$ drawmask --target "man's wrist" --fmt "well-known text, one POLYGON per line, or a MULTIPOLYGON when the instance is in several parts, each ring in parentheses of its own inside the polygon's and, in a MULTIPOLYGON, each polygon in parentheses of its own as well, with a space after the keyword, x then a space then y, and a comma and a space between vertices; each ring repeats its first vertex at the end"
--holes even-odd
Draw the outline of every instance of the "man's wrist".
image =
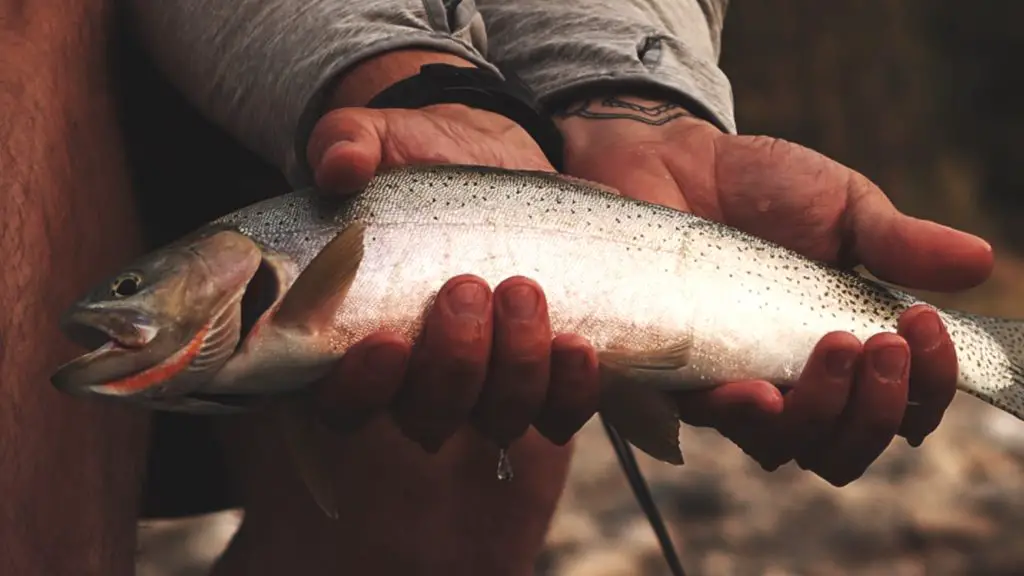
POLYGON ((340 76, 328 93, 327 109, 364 106, 378 94, 395 83, 418 74, 424 64, 440 63, 461 67, 476 68, 475 64, 458 56, 444 52, 415 49, 392 51, 364 60, 340 76))
POLYGON ((553 119, 564 137, 568 153, 597 144, 606 146, 610 131, 616 134, 647 138, 659 138, 668 130, 698 126, 712 129, 714 133, 720 133, 720 129, 691 111, 691 107, 676 100, 660 97, 656 95, 644 96, 616 93, 601 95, 577 100, 556 108, 553 114, 553 119))
POLYGON ((554 119, 560 128, 572 127, 605 122, 620 124, 626 123, 654 128, 671 125, 683 121, 698 121, 710 123, 693 109, 700 107, 682 102, 677 98, 660 97, 655 95, 643 95, 610 93, 576 100, 556 108, 553 114, 554 119))

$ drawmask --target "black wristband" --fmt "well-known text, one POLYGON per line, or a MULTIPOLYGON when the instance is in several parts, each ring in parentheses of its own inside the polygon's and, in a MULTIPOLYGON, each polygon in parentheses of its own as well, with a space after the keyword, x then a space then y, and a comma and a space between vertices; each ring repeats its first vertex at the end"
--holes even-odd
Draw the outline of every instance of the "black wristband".
POLYGON ((522 127, 537 143, 554 168, 560 172, 563 167, 563 138, 553 121, 543 112, 532 91, 514 74, 502 70, 505 79, 483 69, 460 67, 444 64, 429 64, 422 66, 418 74, 395 83, 378 94, 367 104, 367 108, 384 108, 415 109, 437 104, 458 104, 502 115, 522 127))

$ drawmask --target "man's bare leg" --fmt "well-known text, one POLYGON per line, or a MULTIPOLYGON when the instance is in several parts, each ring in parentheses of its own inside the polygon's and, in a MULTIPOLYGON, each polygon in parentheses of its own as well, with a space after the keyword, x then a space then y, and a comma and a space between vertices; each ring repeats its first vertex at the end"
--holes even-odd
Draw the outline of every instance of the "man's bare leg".
POLYGON ((0 447, 0 574, 48 574, 133 575, 135 528, 147 426, 145 417, 120 407, 100 406, 59 395, 47 382, 50 371, 72 353, 56 330, 59 312, 86 285, 110 271, 138 248, 137 230, 108 79, 106 52, 113 5, 111 0, 52 0, 45 2, 0 1, 0 263, 0 447))

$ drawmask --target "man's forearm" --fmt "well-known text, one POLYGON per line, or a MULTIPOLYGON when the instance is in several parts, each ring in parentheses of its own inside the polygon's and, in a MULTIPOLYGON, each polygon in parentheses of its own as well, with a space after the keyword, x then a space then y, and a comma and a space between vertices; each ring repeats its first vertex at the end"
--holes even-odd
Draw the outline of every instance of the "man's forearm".
POLYGON ((732 94, 728 80, 718 67, 721 31, 728 2, 724 0, 502 0, 475 0, 487 24, 489 58, 516 71, 539 95, 545 103, 563 105, 594 94, 613 94, 625 88, 668 95, 686 103, 693 111, 728 131, 735 131, 732 94))
POLYGON ((486 42, 481 22, 469 1, 448 13, 442 0, 241 0, 232 3, 221 0, 134 0, 135 19, 147 45, 164 72, 199 109, 244 144, 284 170, 296 185, 310 181, 301 153, 313 124, 324 110, 337 78, 360 63, 391 51, 412 49, 449 54, 479 66, 490 66, 482 56, 486 42))

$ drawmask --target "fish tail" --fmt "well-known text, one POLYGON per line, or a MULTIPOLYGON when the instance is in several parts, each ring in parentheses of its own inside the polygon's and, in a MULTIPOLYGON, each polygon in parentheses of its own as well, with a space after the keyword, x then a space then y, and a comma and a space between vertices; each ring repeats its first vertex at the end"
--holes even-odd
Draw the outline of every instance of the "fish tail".
POLYGON ((955 344, 960 368, 958 388, 1024 421, 1024 320, 1007 319, 949 312, 944 315, 951 336, 955 344))

